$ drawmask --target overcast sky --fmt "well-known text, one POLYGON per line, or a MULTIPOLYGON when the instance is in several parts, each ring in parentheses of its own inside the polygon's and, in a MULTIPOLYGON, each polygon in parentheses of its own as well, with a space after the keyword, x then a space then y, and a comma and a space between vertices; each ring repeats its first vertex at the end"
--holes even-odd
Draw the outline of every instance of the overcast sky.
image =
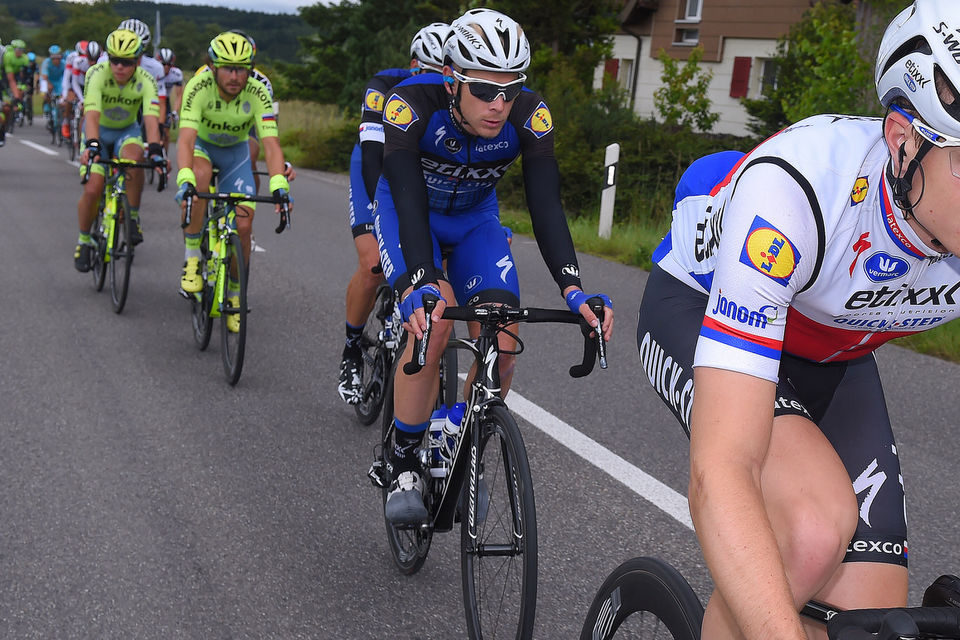
MULTIPOLYGON (((170 4, 197 5, 220 6, 240 10, 257 11, 269 13, 297 13, 298 6, 308 6, 316 3, 316 0, 180 0, 170 4)), ((69 0, 76 2, 85 0, 69 0)), ((163 11, 161 4, 161 17, 163 11)))

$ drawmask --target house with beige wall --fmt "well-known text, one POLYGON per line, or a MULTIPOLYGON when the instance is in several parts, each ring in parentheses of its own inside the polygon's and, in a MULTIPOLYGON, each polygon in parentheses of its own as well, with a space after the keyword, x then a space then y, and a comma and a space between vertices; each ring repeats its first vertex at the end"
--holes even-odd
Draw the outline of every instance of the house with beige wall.
POLYGON ((708 95, 711 101, 711 110, 721 115, 712 132, 746 135, 748 115, 740 103, 741 98, 761 97, 764 85, 775 81, 774 66, 769 60, 776 52, 777 42, 812 4, 811 0, 626 0, 619 18, 621 29, 613 38, 613 54, 595 73, 594 86, 600 87, 606 74, 615 79, 630 94, 634 111, 642 117, 657 117, 652 94, 661 84, 662 66, 657 57, 661 49, 674 59, 686 60, 694 47, 701 44, 705 53, 700 67, 714 72, 708 95))

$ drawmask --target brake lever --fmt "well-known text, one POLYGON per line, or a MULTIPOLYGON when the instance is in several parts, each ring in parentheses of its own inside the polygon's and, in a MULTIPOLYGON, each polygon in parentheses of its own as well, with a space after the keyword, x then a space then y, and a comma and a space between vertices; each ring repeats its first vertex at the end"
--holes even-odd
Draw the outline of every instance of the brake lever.
POLYGON ((415 338, 411 360, 403 365, 403 372, 408 375, 413 375, 419 372, 426 363, 426 360, 429 338, 432 326, 432 320, 431 315, 438 301, 438 297, 428 294, 423 296, 423 307, 425 315, 426 328, 424 329, 422 338, 415 338))
POLYGON ((598 296, 589 299, 587 303, 597 316, 600 322, 596 329, 587 324, 583 318, 580 319, 579 325, 584 338, 584 348, 582 363, 570 367, 569 374, 575 378, 584 377, 592 372, 599 356, 600 365, 602 369, 607 369, 605 341, 602 334, 603 302, 598 296), (595 332, 595 338, 590 337, 590 332, 595 332))

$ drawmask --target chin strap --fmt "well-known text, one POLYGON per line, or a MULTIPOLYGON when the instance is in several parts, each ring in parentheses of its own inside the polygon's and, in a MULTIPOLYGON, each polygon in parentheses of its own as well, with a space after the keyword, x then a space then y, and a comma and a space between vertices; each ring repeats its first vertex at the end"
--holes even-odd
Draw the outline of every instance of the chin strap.
POLYGON ((460 107, 461 93, 463 87, 463 83, 459 83, 457 89, 456 94, 448 95, 449 103, 449 108, 451 115, 451 119, 455 125, 464 133, 469 135, 463 125, 472 126, 466 119, 460 107), (454 117, 454 112, 459 114, 460 119, 459 123, 456 117, 454 117))

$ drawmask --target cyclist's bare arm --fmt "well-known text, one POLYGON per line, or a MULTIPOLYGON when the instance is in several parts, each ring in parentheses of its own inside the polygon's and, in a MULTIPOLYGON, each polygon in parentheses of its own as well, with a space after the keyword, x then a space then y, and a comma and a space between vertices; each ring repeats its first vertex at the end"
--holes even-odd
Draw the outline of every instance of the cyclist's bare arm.
MULTIPOLYGON (((85 140, 99 139, 100 121, 100 111, 87 110, 83 117, 83 125, 85 140)), ((87 164, 89 157, 89 149, 84 149, 80 158, 80 165, 87 164)))
POLYGON ((143 121, 147 138, 146 143, 160 143, 159 123, 159 119, 157 116, 145 115, 143 121))
POLYGON ((761 492, 761 472, 771 441, 776 386, 773 382, 741 373, 708 367, 697 367, 694 373, 696 390, 691 421, 691 463, 689 497, 691 514, 704 555, 714 581, 746 638, 776 638, 786 640, 806 640, 761 492))
MULTIPOLYGON (((268 174, 272 177, 278 175, 284 175, 286 170, 284 157, 277 136, 265 136, 261 141, 263 146, 268 174)), ((275 210, 279 213, 281 205, 277 205, 275 210)), ((293 210, 293 203, 291 202, 288 207, 293 210)))
POLYGON ((196 129, 189 127, 182 127, 179 132, 177 143, 177 165, 180 170, 184 168, 193 170, 194 160, 194 147, 198 133, 196 129))

